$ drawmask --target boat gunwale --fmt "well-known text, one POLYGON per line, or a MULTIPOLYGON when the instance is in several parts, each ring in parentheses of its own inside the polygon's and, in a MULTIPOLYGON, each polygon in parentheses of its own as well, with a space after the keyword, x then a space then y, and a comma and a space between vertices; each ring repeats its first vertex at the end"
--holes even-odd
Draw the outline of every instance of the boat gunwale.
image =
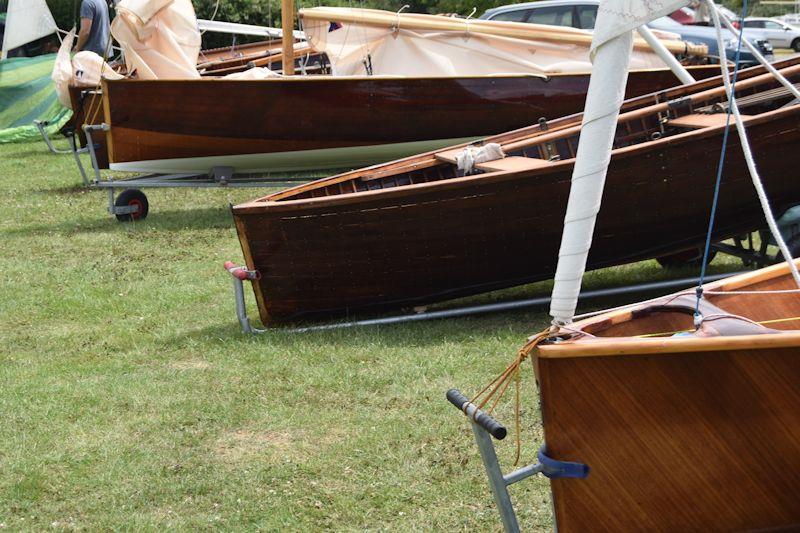
MULTIPOLYGON (((738 351, 796 347, 800 344, 800 330, 786 330, 781 333, 768 333, 756 335, 704 337, 655 337, 645 338, 629 336, 625 337, 593 337, 554 343, 543 343, 536 347, 536 358, 555 359, 581 357, 672 354, 690 352, 702 352, 732 350, 738 351)), ((741 288, 789 274, 788 264, 784 262, 766 268, 722 279, 704 286, 705 291, 734 291, 741 288)), ((581 331, 588 326, 601 323, 617 324, 630 321, 635 313, 653 304, 651 300, 604 313, 576 322, 569 327, 569 331, 581 331)), ((693 289, 687 288, 686 294, 693 294, 693 289)), ((794 262, 800 267, 800 257, 794 262)), ((662 297, 669 298, 681 292, 662 297)), ((735 296, 736 292, 731 292, 730 297, 735 296)))
MULTIPOLYGON (((549 165, 521 171, 515 170, 493 172, 379 189, 308 198, 271 200, 267 199, 282 193, 232 206, 233 214, 259 214, 266 211, 275 212, 292 211, 302 208, 316 208, 350 204, 379 197, 394 198, 411 194, 456 188, 483 181, 495 183, 522 178, 536 177, 547 174, 556 174, 574 165, 575 158, 554 161, 549 165)), ((612 160, 630 157, 647 145, 649 152, 665 144, 681 144, 713 136, 726 127, 722 125, 695 129, 654 140, 615 149, 611 153, 612 160)), ((800 113, 800 103, 793 106, 772 110, 744 119, 749 126, 757 125, 779 115, 800 113)), ((360 174, 349 179, 359 179, 360 174)), ((730 125, 735 129, 735 123, 730 125)))
MULTIPOLYGON (((117 80, 102 80, 111 84, 144 83, 156 84, 169 82, 174 83, 192 83, 196 82, 209 83, 222 81, 240 83, 278 83, 283 82, 298 83, 308 81, 355 81, 406 80, 440 80, 485 79, 489 78, 498 79, 537 78, 547 82, 554 78, 587 77, 592 73, 589 71, 574 72, 532 73, 507 73, 472 75, 445 75, 441 76, 429 75, 417 75, 413 76, 403 75, 354 75, 336 76, 320 74, 301 76, 284 76, 262 79, 251 80, 245 79, 232 79, 210 75, 189 79, 147 79, 125 78, 117 80)), ((669 67, 650 67, 652 68, 633 69, 628 73, 670 72, 669 67)), ((690 72, 694 70, 705 70, 711 67, 719 68, 718 65, 690 65, 684 67, 690 72)), ((719 75, 697 81, 702 82, 720 77, 719 75)), ((749 68, 759 68, 757 65, 749 68)))
MULTIPOLYGON (((311 187, 315 188, 355 179, 372 170, 382 168, 387 169, 387 173, 396 167, 412 163, 416 161, 425 162, 443 150, 436 150, 425 153, 413 155, 390 162, 382 163, 315 180, 309 183, 288 188, 253 200, 253 202, 264 202, 279 196, 283 197, 311 187)), ((628 108, 633 111, 657 104, 660 97, 679 98, 700 92, 705 88, 718 86, 722 81, 721 74, 694 82, 690 85, 680 85, 631 98, 623 104, 623 109, 628 108)), ((538 124, 534 124, 481 139, 481 142, 497 142, 507 140, 512 143, 514 136, 533 136, 542 133, 538 124)), ((579 112, 556 118, 548 122, 549 127, 561 125, 567 127, 580 121, 583 113, 579 112)), ((756 65, 742 70, 739 74, 739 79, 744 80, 767 74, 767 70, 762 65, 756 65)), ((776 62, 772 65, 777 69, 781 70, 800 64, 800 56, 793 56, 776 62)), ((473 143, 464 143, 447 148, 452 149, 469 145, 473 143)))

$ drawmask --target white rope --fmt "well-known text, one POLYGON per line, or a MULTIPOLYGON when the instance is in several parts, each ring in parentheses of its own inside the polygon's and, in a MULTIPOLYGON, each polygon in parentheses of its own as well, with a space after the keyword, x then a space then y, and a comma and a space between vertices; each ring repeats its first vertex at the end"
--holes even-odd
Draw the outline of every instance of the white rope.
MULTIPOLYGON (((763 56, 755 46, 742 36, 742 42, 760 63, 783 85, 798 99, 800 99, 800 92, 795 85, 790 82, 763 56)), ((739 38, 739 32, 730 21, 723 13, 718 13, 721 21, 729 31, 739 38)))
MULTIPOLYGON (((796 284, 800 287, 800 275, 789 250, 781 234, 774 217, 762 182, 757 171, 744 125, 737 105, 735 96, 732 91, 726 54, 720 53, 720 63, 724 85, 730 103, 730 107, 736 123, 737 132, 741 143, 744 156, 768 226, 773 237, 788 264, 796 284)), ((709 6, 716 32, 718 46, 721 51, 725 49, 722 36, 720 22, 717 10, 713 0, 705 0, 709 6)))

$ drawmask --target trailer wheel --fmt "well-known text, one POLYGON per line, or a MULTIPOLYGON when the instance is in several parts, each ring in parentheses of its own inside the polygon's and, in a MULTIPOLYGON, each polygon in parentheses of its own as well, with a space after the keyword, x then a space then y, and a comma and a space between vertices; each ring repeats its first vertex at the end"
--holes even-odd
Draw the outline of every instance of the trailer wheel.
POLYGON ((149 209, 149 203, 145 194, 141 191, 137 189, 126 189, 117 197, 114 203, 115 207, 136 207, 137 211, 133 213, 114 213, 119 222, 131 222, 146 219, 149 209))
MULTIPOLYGON (((786 241, 787 248, 794 259, 800 258, 800 234, 796 234, 787 240, 786 241)), ((776 253, 775 260, 776 263, 782 262, 785 260, 783 254, 780 250, 776 253)))
MULTIPOLYGON (((664 268, 669 269, 687 267, 698 267, 702 264, 703 250, 699 248, 684 251, 656 258, 659 264, 664 268)), ((712 262, 716 255, 716 250, 712 249, 709 254, 708 263, 712 262)))

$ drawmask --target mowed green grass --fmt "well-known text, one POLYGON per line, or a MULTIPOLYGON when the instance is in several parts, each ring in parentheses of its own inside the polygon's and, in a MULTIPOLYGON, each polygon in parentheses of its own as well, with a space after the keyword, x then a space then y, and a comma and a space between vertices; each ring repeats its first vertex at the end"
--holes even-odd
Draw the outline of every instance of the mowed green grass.
MULTIPOLYGON (((444 399, 445 390, 455 385, 470 394, 492 379, 511 360, 528 335, 548 325, 545 309, 390 326, 305 333, 272 332, 261 336, 243 335, 235 319, 229 275, 221 268, 224 260, 241 261, 241 253, 227 204, 255 197, 260 190, 150 190, 151 215, 137 224, 119 224, 107 214, 105 192, 81 188, 71 157, 52 155, 38 142, 0 146, 0 507, 0 529, 175 529, 498 530, 500 526, 469 425, 444 399)), ((511 488, 523 528, 547 531, 553 526, 547 481, 535 477, 511 488)), ((542 438, 535 385, 527 364, 523 384, 523 461, 530 462, 542 438)), ((666 274, 652 262, 594 273, 587 283, 590 288, 693 273, 666 274)), ((475 298, 470 303, 546 294, 547 282, 475 298)), ((497 445, 505 468, 512 468, 513 438, 497 445)), ((511 397, 499 410, 499 418, 512 423, 511 397)), ((739 268, 735 262, 717 259, 718 270, 739 268)), ((251 314, 255 314, 251 291, 247 288, 251 314)), ((592 305, 613 305, 621 302, 608 300, 592 305)))

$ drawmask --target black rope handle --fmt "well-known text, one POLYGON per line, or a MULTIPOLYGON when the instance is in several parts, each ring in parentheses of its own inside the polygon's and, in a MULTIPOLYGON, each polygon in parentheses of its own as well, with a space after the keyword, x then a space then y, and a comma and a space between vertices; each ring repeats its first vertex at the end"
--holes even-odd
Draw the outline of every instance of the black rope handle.
POLYGON ((496 439, 501 440, 505 438, 507 434, 505 426, 470 402, 468 398, 456 389, 451 389, 446 392, 446 397, 449 402, 467 415, 469 419, 484 429, 496 439))

